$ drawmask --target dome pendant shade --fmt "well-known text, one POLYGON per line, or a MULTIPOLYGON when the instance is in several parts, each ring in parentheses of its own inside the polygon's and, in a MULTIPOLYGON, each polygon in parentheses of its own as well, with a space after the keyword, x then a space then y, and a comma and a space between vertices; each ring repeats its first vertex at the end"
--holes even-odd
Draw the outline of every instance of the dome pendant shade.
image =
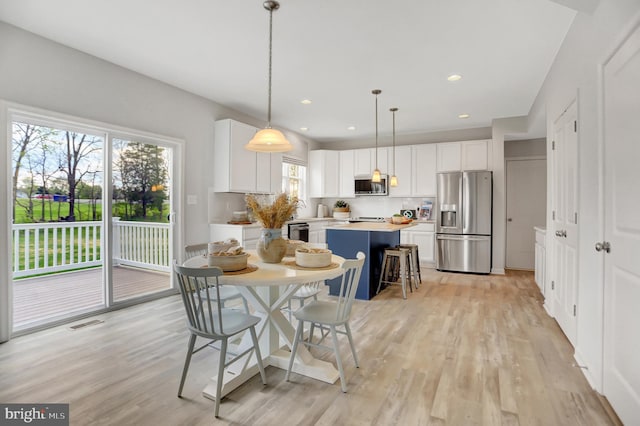
POLYGON ((272 128, 266 128, 258 131, 245 147, 248 150, 258 152, 284 152, 291 151, 293 147, 280 131, 272 128))
POLYGON ((398 185, 398 181, 396 175, 392 175, 390 178, 390 186, 393 187, 397 187, 398 185))
POLYGON ((380 183, 381 181, 381 174, 380 170, 376 168, 373 172, 371 181, 375 183, 380 183))
POLYGON ((294 148, 289 141, 284 137, 283 133, 271 127, 272 68, 273 11, 279 9, 279 4, 277 1, 270 0, 263 2, 263 7, 269 11, 269 50, 268 95, 268 103, 267 124, 266 128, 261 130, 256 133, 249 143, 244 146, 246 150, 259 152, 285 152, 290 151, 294 148))

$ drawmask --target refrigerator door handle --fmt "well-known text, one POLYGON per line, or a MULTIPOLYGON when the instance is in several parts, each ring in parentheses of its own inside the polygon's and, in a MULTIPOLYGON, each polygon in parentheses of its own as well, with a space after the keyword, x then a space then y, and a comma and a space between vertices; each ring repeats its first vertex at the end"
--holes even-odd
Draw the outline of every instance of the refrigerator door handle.
POLYGON ((484 241, 490 237, 489 235, 483 236, 462 236, 446 234, 438 234, 436 239, 445 240, 468 241, 484 241))

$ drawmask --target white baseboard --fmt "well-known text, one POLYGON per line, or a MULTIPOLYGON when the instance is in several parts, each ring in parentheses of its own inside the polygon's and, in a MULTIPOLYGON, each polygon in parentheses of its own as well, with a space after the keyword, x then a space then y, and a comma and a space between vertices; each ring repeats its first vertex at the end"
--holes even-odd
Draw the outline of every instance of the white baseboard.
POLYGON ((491 274, 501 275, 505 275, 505 269, 503 268, 492 268, 491 270, 491 274))
POLYGON ((585 361, 583 356, 580 354, 579 350, 575 349, 574 352, 574 359, 576 362, 576 368, 580 368, 581 371, 592 388, 596 391, 602 394, 601 383, 594 375, 594 373, 590 370, 588 365, 585 361))

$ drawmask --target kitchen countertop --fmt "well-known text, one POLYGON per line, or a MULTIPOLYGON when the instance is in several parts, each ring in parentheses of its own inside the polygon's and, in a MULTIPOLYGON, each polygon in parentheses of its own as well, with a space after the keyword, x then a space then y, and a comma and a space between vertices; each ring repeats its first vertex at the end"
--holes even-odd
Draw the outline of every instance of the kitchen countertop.
POLYGON ((411 227, 416 225, 416 221, 408 224, 400 225, 384 222, 355 222, 357 223, 340 224, 330 225, 325 228, 328 230, 338 230, 361 231, 368 231, 391 232, 397 231, 411 227))
MULTIPOLYGON (((311 218, 297 218, 290 221, 285 222, 285 224, 298 223, 304 222, 305 223, 323 221, 333 222, 337 219, 330 217, 321 218, 313 217, 311 218)), ((232 226, 255 227, 263 227, 259 222, 254 222, 250 224, 236 224, 225 222, 214 222, 210 225, 227 225, 232 226)))

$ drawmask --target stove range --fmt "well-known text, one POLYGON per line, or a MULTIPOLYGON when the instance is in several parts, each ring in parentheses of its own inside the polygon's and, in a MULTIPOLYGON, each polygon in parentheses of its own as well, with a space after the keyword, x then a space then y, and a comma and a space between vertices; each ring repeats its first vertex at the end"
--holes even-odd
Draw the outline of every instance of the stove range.
POLYGON ((358 217, 350 218, 349 221, 350 223, 365 222, 384 222, 386 218, 382 217, 375 217, 362 216, 358 217))

